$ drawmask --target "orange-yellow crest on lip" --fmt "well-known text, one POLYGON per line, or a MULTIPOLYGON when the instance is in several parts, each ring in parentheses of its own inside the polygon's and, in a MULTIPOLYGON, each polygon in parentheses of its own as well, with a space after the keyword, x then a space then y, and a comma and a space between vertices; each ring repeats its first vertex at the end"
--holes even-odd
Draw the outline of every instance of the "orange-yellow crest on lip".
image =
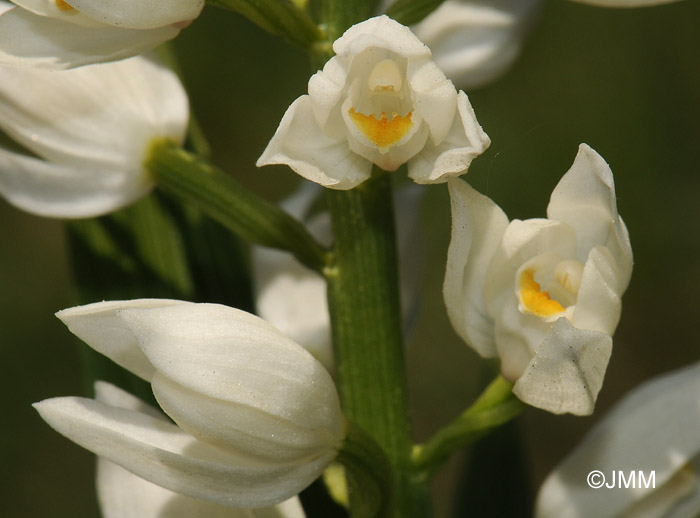
POLYGON ((519 282, 520 296, 522 303, 529 311, 538 316, 543 317, 550 317, 566 310, 558 301, 551 299, 549 293, 545 291, 541 291, 540 285, 534 280, 534 272, 531 270, 526 270, 522 272, 519 282))
POLYGON ((411 118, 412 114, 410 111, 406 116, 401 116, 396 113, 392 113, 392 118, 389 120, 384 112, 379 119, 373 114, 367 115, 354 111, 354 108, 350 108, 349 113, 356 127, 362 132, 364 136, 381 149, 385 149, 390 147, 398 142, 408 134, 413 124, 411 118))
POLYGON ((55 0, 55 3, 58 8, 63 11, 68 11, 75 10, 75 8, 65 1, 63 0, 55 0))

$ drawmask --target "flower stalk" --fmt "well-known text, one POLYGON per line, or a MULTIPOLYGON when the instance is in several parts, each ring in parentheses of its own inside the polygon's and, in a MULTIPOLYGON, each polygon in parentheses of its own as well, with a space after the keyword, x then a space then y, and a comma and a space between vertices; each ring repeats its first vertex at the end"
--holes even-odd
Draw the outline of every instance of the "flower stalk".
POLYGON ((451 423, 443 428, 425 443, 415 446, 413 454, 413 461, 416 468, 421 471, 432 472, 455 451, 476 441, 494 429, 503 425, 520 414, 528 406, 513 395, 512 390, 513 384, 499 375, 488 386, 477 400, 465 411, 451 423))
MULTIPOLYGON (((334 263, 326 271, 334 350, 341 401, 345 414, 373 437, 385 452, 391 465, 393 489, 386 516, 416 517, 423 516, 428 503, 426 491, 412 476, 410 468, 410 455, 412 444, 408 414, 397 270, 397 257, 390 177, 386 173, 377 171, 372 179, 349 191, 327 191, 327 198, 334 236, 334 263)), ((351 498, 352 516, 361 516, 358 503, 351 498)))

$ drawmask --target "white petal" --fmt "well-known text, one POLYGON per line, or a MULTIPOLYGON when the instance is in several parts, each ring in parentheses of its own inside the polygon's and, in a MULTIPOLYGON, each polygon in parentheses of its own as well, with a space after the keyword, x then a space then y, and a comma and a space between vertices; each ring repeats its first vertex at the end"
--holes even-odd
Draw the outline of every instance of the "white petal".
POLYGON ((303 177, 309 180, 329 188, 344 190, 353 188, 370 177, 372 165, 369 161, 350 150, 346 138, 334 139, 325 134, 317 124, 312 112, 309 96, 305 95, 297 99, 287 110, 275 134, 256 164, 258 166, 277 164, 286 164, 303 177))
POLYGON ((608 164, 595 151, 585 144, 581 144, 573 165, 553 190, 547 212, 549 218, 565 222, 572 226, 577 233, 578 245, 577 257, 581 262, 585 261, 591 248, 597 245, 602 245, 608 248, 615 259, 620 270, 622 293, 628 284, 632 268, 632 252, 627 230, 617 211, 613 176, 608 164))
POLYGON ((493 321, 487 312, 484 300, 483 290, 487 268, 494 252, 499 245, 508 223, 508 218, 496 204, 470 187, 467 183, 458 179, 448 181, 452 212, 452 228, 451 239, 447 255, 446 273, 443 288, 443 293, 448 315, 455 331, 483 357, 492 357, 497 354, 493 335, 493 321))
POLYGON ((587 415, 593 412, 595 401, 602 386, 604 376, 612 349, 612 340, 610 336, 600 332, 577 329, 565 318, 560 318, 552 327, 551 332, 535 352, 535 355, 523 374, 514 385, 513 392, 523 401, 531 405, 557 414, 570 413, 577 415, 587 415))
POLYGON ((104 24, 98 22, 85 15, 65 4, 60 4, 54 0, 14 0, 14 3, 21 8, 39 16, 57 19, 68 23, 91 27, 104 27, 104 24))
POLYGON ((430 50, 407 28, 383 14, 352 26, 338 39, 333 43, 333 49, 338 56, 354 56, 367 49, 373 47, 382 48, 406 58, 425 57, 430 57, 430 50))
POLYGON ((473 110, 465 93, 460 91, 457 98, 457 110, 449 132, 443 141, 437 147, 428 141, 421 152, 408 163, 408 175, 419 184, 444 183, 448 178, 464 174, 474 158, 484 152, 490 144, 490 140, 477 121, 473 110))
POLYGON ((198 500, 163 488, 135 475, 121 467, 101 457, 98 457, 96 478, 98 498, 103 518, 304 518, 303 510, 297 496, 274 506, 257 509, 240 509, 216 504, 203 500, 198 500))
POLYGON ((177 36, 180 29, 170 26, 144 30, 100 26, 96 27, 80 26, 57 19, 38 16, 16 7, 0 16, 0 64, 17 66, 61 69, 122 59, 143 53, 177 36))
POLYGON ((153 186, 149 178, 140 169, 136 171, 81 165, 60 165, 0 149, 0 194, 18 208, 37 215, 59 218, 78 218, 98 216, 108 213, 127 205, 147 194, 153 186))
POLYGON ((14 4, 1 0, 0 1, 0 15, 9 10, 15 7, 14 4))
POLYGON ((0 67, 0 128, 20 144, 45 159, 66 165, 81 164, 141 171, 148 145, 155 138, 170 138, 180 143, 184 137, 188 115, 188 99, 176 75, 171 71, 152 59, 138 57, 123 61, 59 72, 26 68, 22 69, 0 67))
POLYGON ((511 221, 505 231, 500 245, 494 253, 488 268, 484 285, 484 296, 488 312, 492 315, 498 315, 515 290, 517 272, 525 262, 543 253, 557 254, 564 258, 570 258, 575 256, 576 243, 576 235, 571 227, 561 222, 544 219, 529 219, 524 221, 516 220, 511 221))
POLYGON ((623 8, 646 7, 660 5, 675 2, 679 0, 574 0, 574 1, 601 7, 623 8))
POLYGON ((325 128, 332 110, 339 105, 346 83, 348 71, 348 60, 335 56, 325 63, 323 70, 318 72, 311 77, 308 84, 308 90, 312 108, 313 114, 317 123, 320 128, 325 128))
POLYGON ((275 442, 282 444, 275 455, 283 456, 285 441, 290 444, 286 454, 293 458, 312 455, 319 449, 325 450, 338 445, 345 435, 345 422, 341 412, 336 388, 327 370, 306 351, 260 318, 229 307, 211 304, 194 304, 151 309, 124 309, 118 314, 137 337, 140 347, 159 372, 153 379, 153 387, 162 408, 183 428, 217 444, 233 448, 242 447, 249 455, 265 456, 264 445, 272 451, 275 442), (269 434, 280 434, 266 443, 263 438, 269 434), (247 444, 242 436, 251 436, 247 444))
POLYGON ((610 518, 618 516, 633 504, 651 493, 654 489, 639 487, 635 490, 615 489, 591 489, 586 482, 586 476, 592 470, 599 470, 608 477, 614 471, 622 470, 625 474, 641 470, 647 476, 653 469, 657 488, 663 485, 700 452, 700 363, 685 368, 649 381, 634 390, 612 409, 575 449, 557 467, 547 478, 539 492, 536 508, 536 518, 585 518, 591 516, 610 518), (601 491, 605 491, 605 497, 601 498, 601 491))
POLYGON ((178 493, 234 507, 259 507, 276 503, 293 496, 310 484, 333 458, 336 452, 300 465, 268 465, 254 464, 197 440, 183 432, 174 425, 138 412, 112 407, 90 399, 69 397, 46 400, 34 405, 44 419, 57 431, 87 449, 118 464, 139 476, 178 493))
POLYGON ((123 321, 117 317, 118 311, 125 308, 150 308, 174 305, 191 304, 183 301, 161 299, 139 299, 128 301, 115 301, 103 302, 79 306, 59 311, 56 315, 69 329, 73 333, 97 351, 108 357, 116 363, 149 382, 156 370, 138 346, 135 336, 123 321))
POLYGON ((478 87, 491 82, 504 74, 519 54, 524 35, 530 27, 540 4, 540 0, 447 0, 421 22, 411 27, 415 34, 431 49, 435 63, 457 86, 467 89, 478 87))
MULTIPOLYGON (((256 462, 266 464, 295 462, 301 463, 337 450, 343 438, 341 428, 334 422, 320 423, 314 404, 318 398, 305 399, 303 389, 289 395, 289 399, 283 402, 287 409, 287 413, 267 409, 267 404, 280 405, 278 401, 271 400, 274 396, 248 387, 245 381, 232 383, 238 386, 231 399, 242 393, 244 397, 257 399, 254 406, 246 402, 233 402, 207 397, 188 389, 157 372, 152 381, 153 391, 160 405, 181 428, 199 439, 256 462), (309 424, 302 422, 305 413, 310 416, 309 424)), ((279 379, 271 377, 264 380, 272 384, 279 383, 279 379)))
POLYGON ((454 122, 457 108, 457 93, 451 81, 447 80, 444 74, 433 61, 426 59, 420 60, 410 60, 407 67, 407 78, 410 83, 413 95, 413 102, 416 110, 430 128, 431 142, 437 147, 447 136, 454 122))
POLYGON ((133 29, 150 29, 175 24, 180 22, 192 20, 199 15, 204 5, 204 0, 150 0, 145 2, 141 0, 121 0, 117 2, 109 0, 70 0, 70 5, 86 15, 102 23, 133 29))
POLYGON ((585 265, 572 320, 573 325, 578 328, 601 331, 612 336, 619 321, 621 310, 619 271, 610 253, 606 248, 599 246, 592 249, 585 265))

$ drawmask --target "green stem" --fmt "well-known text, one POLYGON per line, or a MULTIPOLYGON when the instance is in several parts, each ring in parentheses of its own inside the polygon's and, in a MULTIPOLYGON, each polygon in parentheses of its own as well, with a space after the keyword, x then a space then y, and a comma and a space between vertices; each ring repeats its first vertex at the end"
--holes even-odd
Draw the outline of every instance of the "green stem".
MULTIPOLYGON (((387 454, 393 473, 393 502, 389 516, 406 518, 424 516, 428 505, 425 488, 414 479, 411 472, 410 454, 412 446, 408 413, 397 273, 397 258, 390 178, 386 173, 378 172, 374 177, 351 191, 327 191, 327 202, 331 216, 334 239, 334 264, 326 271, 334 350, 341 398, 345 414, 371 435, 387 454)), ((351 501, 354 516, 361 516, 356 503, 351 501)))
POLYGON ((415 446, 413 456, 414 467, 419 470, 429 473, 441 464, 454 451, 474 442, 496 428, 518 416, 527 406, 512 393, 513 384, 505 380, 502 376, 498 376, 485 390, 472 406, 451 423, 436 433, 433 437, 423 444, 415 446))
POLYGON ((268 202, 248 190, 228 175, 194 155, 167 141, 158 141, 152 145, 145 166, 155 175, 159 188, 197 207, 205 214, 238 234, 249 242, 292 252, 300 262, 321 273, 329 261, 329 252, 316 241, 301 223, 275 205, 268 202))

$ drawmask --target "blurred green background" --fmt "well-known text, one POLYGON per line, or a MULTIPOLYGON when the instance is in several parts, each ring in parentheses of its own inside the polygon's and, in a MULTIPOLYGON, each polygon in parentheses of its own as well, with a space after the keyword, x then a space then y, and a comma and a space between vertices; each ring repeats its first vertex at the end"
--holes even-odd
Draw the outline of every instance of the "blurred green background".
MULTIPOLYGON (((699 359, 700 353, 699 299, 700 269, 700 0, 690 0, 656 8, 633 10, 605 10, 559 0, 547 1, 518 62, 502 80, 469 94, 478 119, 493 141, 490 150, 474 162, 466 179, 501 205, 511 218, 542 217, 552 188, 572 163, 579 143, 587 142, 607 160, 615 175, 619 210, 628 225, 635 255, 635 268, 631 285, 624 298, 622 320, 615 336, 613 355, 593 417, 554 416, 531 408, 517 423, 531 496, 550 470, 614 402, 644 379, 699 359)), ((93 456, 54 433, 37 416, 29 404, 44 398, 82 393, 78 345, 52 314, 74 303, 62 224, 24 214, 0 201, 0 380, 3 414, 0 430, 0 518, 97 517, 92 480, 93 456)), ((304 92, 310 71, 304 54, 261 31, 237 15, 209 7, 176 41, 193 107, 213 145, 215 162, 268 199, 278 199, 297 185, 297 176, 282 167, 256 169, 254 165, 289 103, 304 92)), ((422 314, 407 356, 417 440, 424 439, 470 404, 479 386, 479 358, 460 342, 447 322, 440 291, 450 228, 449 203, 445 186, 427 187, 424 227, 427 238, 422 314)), ((466 493, 462 454, 435 478, 436 517, 450 516, 455 494, 466 493)), ((497 477, 507 478, 510 468, 506 463, 497 477)), ((529 516, 526 505, 511 516, 529 516)))

